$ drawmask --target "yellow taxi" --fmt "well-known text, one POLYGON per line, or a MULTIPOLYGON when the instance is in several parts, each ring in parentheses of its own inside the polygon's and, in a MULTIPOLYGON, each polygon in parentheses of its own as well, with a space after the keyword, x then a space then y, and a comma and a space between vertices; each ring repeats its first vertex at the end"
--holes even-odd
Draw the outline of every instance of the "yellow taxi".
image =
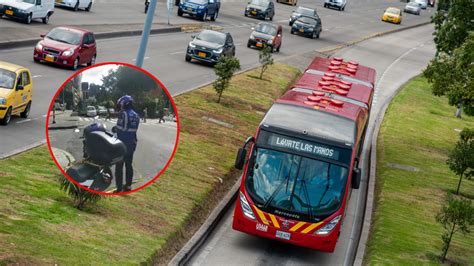
POLYGON ((402 20, 402 13, 400 9, 398 8, 392 7, 390 7, 386 9, 381 19, 381 20, 385 22, 389 22, 393 23, 400 24, 402 20))
POLYGON ((0 61, 0 124, 6 125, 10 122, 13 115, 19 115, 23 118, 27 118, 30 111, 32 99, 32 89, 33 85, 31 73, 28 69, 18 65, 0 61))

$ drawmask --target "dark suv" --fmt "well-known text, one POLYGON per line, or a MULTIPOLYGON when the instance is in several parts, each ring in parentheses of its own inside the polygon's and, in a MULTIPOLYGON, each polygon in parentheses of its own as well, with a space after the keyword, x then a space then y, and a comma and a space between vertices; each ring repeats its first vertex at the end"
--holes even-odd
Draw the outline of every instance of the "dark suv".
POLYGON ((291 27, 295 20, 302 16, 316 17, 314 18, 318 17, 316 10, 317 9, 308 8, 300 6, 295 10, 294 10, 291 16, 290 17, 289 24, 291 27))
POLYGON ((303 16, 299 18, 293 23, 291 30, 291 34, 300 34, 314 39, 319 37, 322 30, 322 27, 320 17, 316 17, 318 18, 312 17, 303 16))
POLYGON ((179 17, 184 14, 188 14, 192 16, 196 17, 204 21, 209 17, 213 22, 217 19, 220 7, 220 0, 182 0, 179 5, 177 13, 179 17))
POLYGON ((274 4, 272 0, 251 0, 248 4, 245 10, 245 16, 250 16, 266 20, 266 19, 273 20, 273 18, 275 14, 275 8, 274 4))
POLYGON ((206 62, 213 64, 217 63, 218 59, 222 56, 235 56, 235 46, 232 37, 230 33, 224 33, 216 31, 210 30, 203 30, 196 36, 192 36, 193 39, 188 45, 186 52, 185 60, 189 62, 193 59, 206 62))

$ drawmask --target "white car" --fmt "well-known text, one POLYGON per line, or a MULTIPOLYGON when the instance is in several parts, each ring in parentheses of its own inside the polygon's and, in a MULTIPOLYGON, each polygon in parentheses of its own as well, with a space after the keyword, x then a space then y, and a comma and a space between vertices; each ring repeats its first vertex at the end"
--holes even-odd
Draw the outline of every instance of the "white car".
POLYGON ((54 13, 54 0, 0 0, 0 17, 4 16, 19 19, 23 21, 27 24, 30 24, 33 19, 41 19, 44 24, 48 24, 50 16, 54 13))
POLYGON ((338 11, 343 11, 345 8, 346 4, 346 0, 325 0, 324 5, 324 7, 329 8, 334 8, 340 10, 338 11))
POLYGON ((75 11, 78 11, 79 9, 83 9, 86 11, 90 11, 92 7, 93 1, 91 0, 56 0, 56 6, 71 8, 75 11))
POLYGON ((86 111, 88 113, 86 113, 88 117, 93 117, 97 116, 97 111, 95 107, 93 106, 87 106, 86 111))
POLYGON ((419 5, 421 9, 426 9, 428 4, 427 0, 415 0, 414 2, 418 4, 419 5))

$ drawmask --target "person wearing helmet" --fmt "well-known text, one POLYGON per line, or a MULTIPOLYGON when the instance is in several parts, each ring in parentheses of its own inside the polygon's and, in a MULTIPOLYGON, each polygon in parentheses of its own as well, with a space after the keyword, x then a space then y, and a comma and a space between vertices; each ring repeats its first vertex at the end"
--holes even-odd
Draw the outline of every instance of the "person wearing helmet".
POLYGON ((133 160, 133 156, 137 145, 137 132, 139 125, 140 117, 133 109, 133 97, 126 95, 120 98, 117 102, 117 107, 119 111, 116 127, 117 138, 125 144, 127 148, 127 152, 123 160, 117 163, 115 167, 115 175, 117 192, 123 192, 130 191, 133 178, 133 168, 132 164, 133 160), (124 164, 126 174, 125 183, 125 187, 123 187, 123 170, 124 164))

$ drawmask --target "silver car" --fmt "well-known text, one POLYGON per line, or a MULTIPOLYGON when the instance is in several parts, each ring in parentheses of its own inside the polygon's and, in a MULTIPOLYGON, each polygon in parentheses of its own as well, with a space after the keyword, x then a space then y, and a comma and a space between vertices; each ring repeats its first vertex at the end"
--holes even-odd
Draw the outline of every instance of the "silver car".
POLYGON ((414 0, 414 2, 418 4, 421 8, 422 9, 426 9, 428 4, 427 0, 414 0))
POLYGON ((415 2, 410 2, 408 3, 407 3, 404 9, 405 14, 406 13, 410 13, 413 14, 420 15, 421 9, 419 5, 415 2))

